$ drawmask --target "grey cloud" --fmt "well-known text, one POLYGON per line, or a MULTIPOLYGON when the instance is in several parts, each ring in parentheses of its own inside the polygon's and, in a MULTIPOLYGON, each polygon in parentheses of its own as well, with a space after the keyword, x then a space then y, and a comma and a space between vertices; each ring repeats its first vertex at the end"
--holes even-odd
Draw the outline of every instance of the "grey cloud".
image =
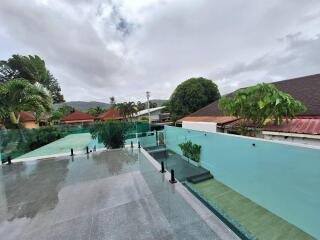
MULTIPOLYGON (((238 63, 216 74, 215 77, 219 79, 231 79, 232 83, 238 82, 237 85, 246 86, 259 82, 270 82, 287 78, 319 73, 320 69, 320 56, 318 53, 320 50, 320 34, 318 34, 312 38, 307 39, 302 37, 301 33, 286 35, 283 39, 287 41, 287 46, 282 50, 272 54, 262 56, 253 60, 249 63, 238 63), (247 76, 251 76, 259 75, 260 72, 260 76, 253 79, 247 79, 247 76)), ((227 92, 233 90, 232 87, 226 90, 227 92)))
POLYGON ((84 0, 78 1, 48 0, 48 5, 36 3, 39 1, 3 0, 0 7, 0 21, 5 23, 0 26, 0 45, 9 48, 0 54, 0 58, 8 58, 12 53, 31 54, 38 54, 44 58, 52 71, 59 80, 67 100, 107 100, 112 94, 120 100, 144 99, 144 91, 150 90, 153 96, 159 98, 167 98, 181 81, 194 76, 204 76, 212 79, 219 85, 221 92, 225 93, 240 87, 263 81, 271 81, 300 75, 316 73, 319 69, 319 39, 318 32, 320 4, 317 0, 302 2, 300 0, 240 1, 235 0, 227 1, 212 0, 204 1, 178 0, 174 1, 138 1, 140 7, 130 9, 131 0, 84 0))

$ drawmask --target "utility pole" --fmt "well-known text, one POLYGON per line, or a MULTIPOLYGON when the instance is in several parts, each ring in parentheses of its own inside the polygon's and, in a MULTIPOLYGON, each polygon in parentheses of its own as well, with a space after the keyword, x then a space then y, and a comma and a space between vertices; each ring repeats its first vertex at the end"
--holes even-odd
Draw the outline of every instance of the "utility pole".
POLYGON ((150 109, 150 101, 149 103, 150 96, 150 92, 148 91, 146 92, 147 102, 148 113, 149 121, 149 132, 151 129, 151 124, 150 109))

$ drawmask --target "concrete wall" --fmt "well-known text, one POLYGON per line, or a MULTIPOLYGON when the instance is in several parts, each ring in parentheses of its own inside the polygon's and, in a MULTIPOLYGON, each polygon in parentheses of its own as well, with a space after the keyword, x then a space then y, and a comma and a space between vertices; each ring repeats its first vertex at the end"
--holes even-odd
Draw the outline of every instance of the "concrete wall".
POLYGON ((183 121, 182 124, 182 128, 193 130, 203 131, 208 132, 217 132, 217 124, 212 122, 195 122, 183 121))
POLYGON ((320 238, 320 230, 319 226, 320 220, 320 148, 303 147, 255 138, 246 137, 220 133, 207 133, 180 128, 165 126, 165 133, 166 144, 169 149, 181 154, 178 144, 189 140, 202 146, 201 153, 201 165, 211 171, 215 178, 238 192, 317 238, 320 238))
POLYGON ((25 122, 23 123, 25 128, 29 129, 38 128, 39 128, 39 124, 33 121, 27 121, 29 122, 25 122))

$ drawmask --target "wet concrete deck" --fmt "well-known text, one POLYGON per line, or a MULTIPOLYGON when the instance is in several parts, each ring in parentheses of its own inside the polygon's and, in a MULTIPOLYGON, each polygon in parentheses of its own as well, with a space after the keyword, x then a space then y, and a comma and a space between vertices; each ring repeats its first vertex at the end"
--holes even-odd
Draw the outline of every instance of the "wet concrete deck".
MULTIPOLYGON (((0 171, 0 236, 7 240, 12 239, 42 239, 83 239, 87 240, 104 239, 162 239, 236 239, 235 235, 214 216, 203 210, 201 214, 183 197, 175 189, 175 185, 171 185, 143 155, 128 150, 116 150, 92 153, 88 158, 86 155, 60 158, 24 163, 17 163, 10 166, 1 166, 0 171)), ((197 208, 204 208, 198 204, 197 208)))

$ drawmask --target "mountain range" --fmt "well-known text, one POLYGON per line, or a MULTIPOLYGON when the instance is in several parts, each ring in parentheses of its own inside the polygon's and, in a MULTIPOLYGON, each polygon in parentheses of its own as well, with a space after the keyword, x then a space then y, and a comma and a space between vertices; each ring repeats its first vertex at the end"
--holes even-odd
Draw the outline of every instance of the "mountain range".
MULTIPOLYGON (((83 111, 84 112, 88 111, 88 109, 98 107, 98 106, 104 109, 108 109, 110 106, 110 104, 102 102, 92 101, 86 102, 88 101, 71 101, 67 102, 54 104, 54 108, 57 109, 62 107, 66 105, 69 106, 70 106, 79 111, 83 111)), ((155 103, 157 103, 157 106, 163 106, 161 105, 167 101, 168 100, 157 99, 153 99, 155 100, 150 100, 150 102, 155 103)))

